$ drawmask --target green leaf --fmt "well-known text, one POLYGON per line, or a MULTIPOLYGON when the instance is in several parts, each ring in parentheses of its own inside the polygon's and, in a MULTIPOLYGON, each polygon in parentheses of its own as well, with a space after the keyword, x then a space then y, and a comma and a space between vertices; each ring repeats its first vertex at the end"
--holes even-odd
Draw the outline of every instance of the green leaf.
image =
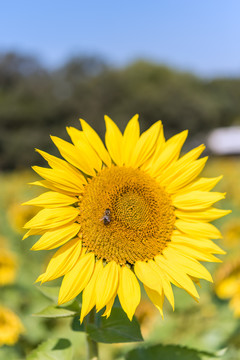
POLYGON ((80 310, 77 302, 76 301, 71 304, 66 306, 60 306, 52 305, 48 306, 39 312, 32 315, 37 317, 54 318, 67 317, 71 317, 75 316, 80 313, 80 310))
POLYGON ((217 358, 215 354, 188 348, 187 347, 183 347, 176 345, 157 345, 151 346, 146 348, 140 347, 130 351, 131 352, 127 353, 125 359, 128 360, 147 360, 145 359, 152 360, 160 359, 175 360, 202 360, 208 358, 215 359, 217 358))
POLYGON ((41 344, 27 356, 26 360, 72 360, 73 356, 73 351, 71 343, 68 339, 49 339, 41 344))
POLYGON ((71 327, 71 328, 73 331, 84 332, 85 332, 84 324, 82 324, 84 323, 80 324, 80 318, 81 317, 78 316, 74 317, 74 318, 72 322, 71 327))
POLYGON ((40 285, 42 286, 36 286, 39 291, 46 297, 51 300, 53 300, 57 305, 58 300, 59 288, 59 286, 50 287, 48 286, 44 286, 40 285))
POLYGON ((130 321, 124 311, 120 308, 112 308, 111 316, 107 319, 104 317, 99 318, 98 324, 87 324, 86 331, 94 341, 98 342, 107 343, 115 343, 134 342, 143 341, 141 333, 139 324, 135 317, 130 321))

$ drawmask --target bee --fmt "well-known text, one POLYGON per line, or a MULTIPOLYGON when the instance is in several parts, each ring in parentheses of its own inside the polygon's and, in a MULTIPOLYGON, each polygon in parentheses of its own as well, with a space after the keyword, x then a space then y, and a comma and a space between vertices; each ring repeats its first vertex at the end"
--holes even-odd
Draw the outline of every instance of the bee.
POLYGON ((104 225, 108 225, 109 224, 111 220, 110 215, 110 209, 106 209, 104 213, 104 215, 101 220, 102 222, 103 220, 104 225))

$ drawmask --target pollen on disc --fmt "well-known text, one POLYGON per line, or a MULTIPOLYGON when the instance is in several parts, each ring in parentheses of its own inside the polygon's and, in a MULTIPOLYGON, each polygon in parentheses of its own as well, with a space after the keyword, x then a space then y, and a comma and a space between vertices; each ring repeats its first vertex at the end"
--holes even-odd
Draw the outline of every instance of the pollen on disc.
POLYGON ((80 204, 80 214, 81 232, 84 246, 90 251, 94 252, 96 257, 109 261, 113 260, 120 264, 134 264, 137 260, 146 261, 152 259, 162 252, 171 237, 175 221, 174 207, 169 196, 164 189, 159 186, 156 181, 143 171, 136 169, 115 166, 117 167, 107 168, 103 170, 86 185, 80 204))

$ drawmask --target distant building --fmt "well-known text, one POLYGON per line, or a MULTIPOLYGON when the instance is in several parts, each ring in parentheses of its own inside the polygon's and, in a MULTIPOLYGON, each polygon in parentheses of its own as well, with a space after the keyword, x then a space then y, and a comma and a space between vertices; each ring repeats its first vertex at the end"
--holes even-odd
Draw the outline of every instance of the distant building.
POLYGON ((208 150, 214 154, 219 155, 236 155, 240 154, 240 126, 229 126, 231 127, 226 127, 218 128, 210 132, 206 139, 206 143, 208 150))

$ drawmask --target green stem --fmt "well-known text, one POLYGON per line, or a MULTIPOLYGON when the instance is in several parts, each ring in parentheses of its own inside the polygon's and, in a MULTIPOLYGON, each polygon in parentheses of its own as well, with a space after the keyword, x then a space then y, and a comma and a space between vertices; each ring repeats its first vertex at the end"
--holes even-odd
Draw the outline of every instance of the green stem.
MULTIPOLYGON (((95 341, 87 334, 87 339, 86 337, 87 343, 87 359, 90 360, 99 360, 98 347, 98 343, 95 341)), ((90 312, 87 318, 85 318, 84 324, 86 329, 87 324, 94 324, 95 322, 95 308, 93 308, 90 312)))

